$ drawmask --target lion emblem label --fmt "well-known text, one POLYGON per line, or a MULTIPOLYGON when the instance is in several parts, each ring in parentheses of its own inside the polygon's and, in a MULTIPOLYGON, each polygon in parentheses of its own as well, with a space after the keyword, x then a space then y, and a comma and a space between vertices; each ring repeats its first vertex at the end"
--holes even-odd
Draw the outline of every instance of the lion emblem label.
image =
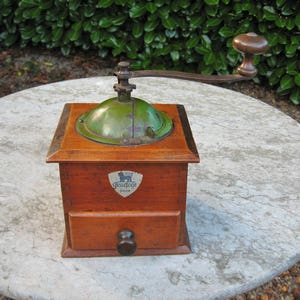
POLYGON ((108 174, 109 181, 112 187, 117 193, 123 197, 127 197, 136 191, 140 185, 142 181, 143 175, 139 173, 133 171, 123 170, 119 170, 121 171, 112 172, 108 174))

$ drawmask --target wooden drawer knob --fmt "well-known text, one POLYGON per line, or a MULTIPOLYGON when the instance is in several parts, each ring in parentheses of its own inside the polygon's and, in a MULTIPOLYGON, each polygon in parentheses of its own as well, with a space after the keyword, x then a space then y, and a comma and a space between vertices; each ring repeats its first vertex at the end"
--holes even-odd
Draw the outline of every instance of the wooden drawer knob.
POLYGON ((134 240, 134 234, 132 231, 128 230, 123 230, 118 233, 118 239, 119 243, 117 245, 117 250, 120 255, 124 256, 128 256, 134 254, 137 248, 137 246, 134 240))

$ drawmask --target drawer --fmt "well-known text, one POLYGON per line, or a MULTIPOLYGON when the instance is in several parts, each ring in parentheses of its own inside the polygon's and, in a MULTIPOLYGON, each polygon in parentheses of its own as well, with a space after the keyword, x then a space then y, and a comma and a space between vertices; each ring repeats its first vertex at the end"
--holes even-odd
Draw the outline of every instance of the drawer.
POLYGON ((179 234, 180 228, 180 211, 163 211, 155 212, 135 211, 113 212, 73 212, 69 212, 69 219, 71 246, 73 250, 116 249, 118 242, 118 235, 120 231, 127 230, 133 232, 137 249, 166 248, 173 248, 178 247, 179 234))

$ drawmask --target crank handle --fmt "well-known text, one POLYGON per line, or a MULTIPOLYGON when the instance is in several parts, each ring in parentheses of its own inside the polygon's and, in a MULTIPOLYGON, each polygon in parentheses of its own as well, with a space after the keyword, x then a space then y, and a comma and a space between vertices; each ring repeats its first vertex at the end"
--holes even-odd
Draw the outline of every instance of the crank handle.
POLYGON ((249 32, 251 33, 241 34, 235 37, 232 44, 235 49, 243 54, 243 60, 241 65, 237 69, 238 74, 224 75, 208 75, 175 71, 159 70, 146 70, 132 71, 130 78, 143 77, 163 77, 181 79, 201 82, 208 83, 226 83, 239 81, 248 80, 252 78, 257 74, 257 70, 254 65, 254 55, 264 54, 269 48, 267 40, 263 37, 256 34, 257 33, 249 32))

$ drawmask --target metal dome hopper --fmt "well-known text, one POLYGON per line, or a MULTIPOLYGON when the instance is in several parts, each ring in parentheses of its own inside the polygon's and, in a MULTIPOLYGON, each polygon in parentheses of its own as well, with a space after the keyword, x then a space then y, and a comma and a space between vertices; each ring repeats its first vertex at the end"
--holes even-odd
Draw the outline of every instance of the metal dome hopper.
POLYGON ((118 83, 114 85, 115 92, 118 92, 118 96, 107 100, 101 103, 94 109, 81 115, 76 122, 76 131, 84 137, 97 142, 114 145, 138 145, 151 143, 159 140, 171 133, 173 127, 173 123, 171 119, 166 113, 159 111, 145 101, 137 98, 131 97, 131 91, 137 87, 128 82, 130 75, 128 62, 121 62, 118 64, 119 70, 117 73, 118 83))

